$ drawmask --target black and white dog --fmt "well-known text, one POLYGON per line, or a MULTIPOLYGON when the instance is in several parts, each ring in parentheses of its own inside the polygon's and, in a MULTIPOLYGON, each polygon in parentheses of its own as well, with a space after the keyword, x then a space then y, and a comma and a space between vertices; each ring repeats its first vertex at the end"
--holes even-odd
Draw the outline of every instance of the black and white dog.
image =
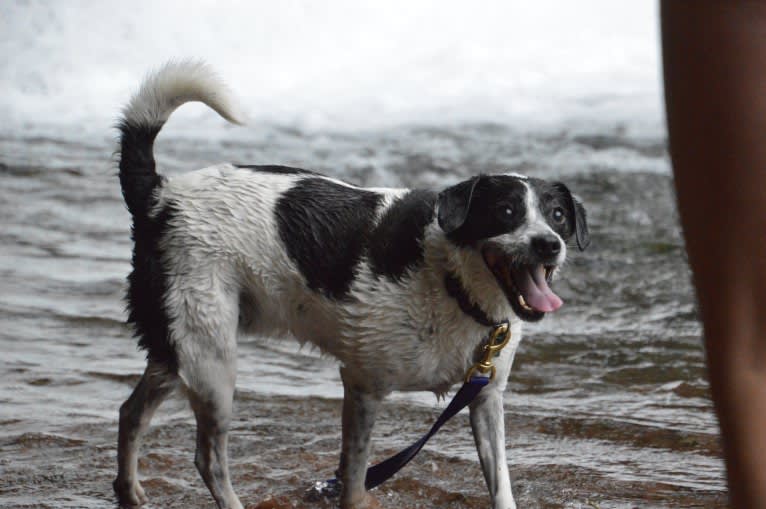
POLYGON ((496 362, 498 374, 470 406, 470 419, 483 472, 495 508, 515 508, 506 461, 502 397, 524 321, 536 321, 563 304, 548 285, 567 256, 566 242, 574 235, 581 250, 590 243, 584 209, 565 186, 515 174, 480 175, 439 191, 358 187, 316 173, 282 166, 241 166, 221 164, 169 179, 156 174, 152 143, 171 113, 187 101, 202 101, 229 121, 239 122, 224 86, 203 64, 171 63, 149 77, 122 112, 119 174, 123 195, 133 219, 133 270, 129 278, 129 319, 148 358, 147 369, 131 396, 120 409, 117 477, 114 486, 122 505, 140 505, 147 500, 136 475, 140 439, 157 407, 169 393, 180 386, 188 396, 197 420, 196 466, 220 508, 243 508, 231 486, 227 464, 227 439, 237 367, 237 336, 241 332, 311 343, 339 360, 344 391, 340 468, 342 508, 360 508, 375 505, 364 486, 372 429, 381 400, 392 391, 429 390, 441 395, 461 380, 480 354, 481 343, 494 323, 509 318, 513 337, 496 362))

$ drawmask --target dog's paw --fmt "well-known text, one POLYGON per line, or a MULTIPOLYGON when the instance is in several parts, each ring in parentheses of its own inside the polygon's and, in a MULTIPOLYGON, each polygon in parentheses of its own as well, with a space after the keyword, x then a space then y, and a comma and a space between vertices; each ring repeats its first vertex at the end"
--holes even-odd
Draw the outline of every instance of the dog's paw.
POLYGON ((113 487, 121 507, 134 507, 142 505, 149 500, 140 484, 137 480, 132 482, 124 481, 118 478, 113 483, 113 487))

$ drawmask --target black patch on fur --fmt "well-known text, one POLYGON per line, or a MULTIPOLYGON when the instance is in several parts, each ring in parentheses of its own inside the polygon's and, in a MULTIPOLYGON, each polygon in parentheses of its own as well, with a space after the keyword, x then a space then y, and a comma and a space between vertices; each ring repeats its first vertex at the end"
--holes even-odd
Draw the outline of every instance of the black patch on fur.
POLYGON ((166 231, 175 211, 171 205, 166 206, 155 218, 149 218, 148 213, 155 204, 154 190, 162 185, 163 179, 157 174, 153 151, 153 143, 163 124, 132 123, 124 118, 117 126, 121 134, 120 145, 119 176, 124 199, 133 218, 132 235, 134 246, 132 258, 133 270, 128 277, 127 306, 129 312, 128 323, 132 325, 140 348, 146 350, 148 359, 164 366, 171 372, 177 372, 178 366, 177 354, 170 341, 168 320, 164 300, 167 289, 167 274, 162 262, 162 253, 159 244, 166 231))
POLYGON ((438 221, 440 226, 445 233, 452 233, 465 223, 471 203, 474 191, 482 176, 478 176, 459 183, 445 190, 439 194, 438 221))
POLYGON ((320 175, 312 171, 304 169, 285 166, 277 165, 236 165, 236 168, 249 169, 254 171, 277 174, 284 174, 288 175, 293 174, 297 174, 320 175))
MULTIPOLYGON (((460 246, 473 246, 480 240, 511 232, 523 224, 526 216, 526 205, 525 201, 526 187, 517 177, 498 175, 496 176, 479 176, 477 181, 471 180, 462 182, 443 191, 439 197, 439 208, 445 207, 465 209, 463 222, 452 230, 445 232, 449 240, 460 246)), ((446 212, 439 210, 440 217, 446 212)))
POLYGON ((162 125, 131 124, 126 120, 122 120, 117 126, 121 134, 120 141, 120 148, 119 175, 123 196, 130 212, 134 218, 144 218, 154 203, 153 190, 162 183, 162 178, 156 173, 155 162, 153 154, 153 143, 162 126, 162 125))
POLYGON ((128 321, 133 327, 140 348, 146 350, 148 359, 167 367, 170 372, 175 373, 178 369, 178 357, 169 337, 169 322, 164 300, 167 290, 167 271, 163 264, 162 250, 159 244, 165 234, 176 211, 172 205, 168 205, 154 218, 136 219, 132 232, 132 236, 135 243, 132 259, 133 270, 128 277, 129 286, 127 296, 129 316, 128 321))
POLYGON ((375 275, 384 276, 393 281, 399 281, 403 277, 407 270, 418 266, 423 260, 423 248, 422 244, 426 226, 432 222, 435 214, 434 206, 436 201, 436 195, 433 191, 421 190, 413 190, 397 199, 393 203, 386 211, 370 237, 368 254, 371 268, 375 275))
POLYGON ((445 287, 448 295, 456 300, 461 310, 481 325, 489 327, 496 325, 500 322, 492 320, 476 303, 472 302, 458 277, 448 272, 445 276, 445 287))
POLYGON ((584 250, 590 243, 585 211, 581 203, 573 197, 568 188, 563 184, 559 182, 550 183, 539 179, 530 179, 529 184, 535 191, 538 197, 540 211, 546 219, 547 223, 567 242, 575 234, 579 249, 584 250), (564 211, 565 219, 562 223, 556 222, 553 216, 556 207, 564 211))
POLYGON ((321 178, 306 178, 282 195, 278 201, 274 211, 280 235, 290 257, 296 264, 306 279, 309 288, 333 299, 342 299, 347 295, 356 273, 357 266, 366 248, 375 217, 375 212, 381 201, 381 195, 370 191, 349 187, 321 178))

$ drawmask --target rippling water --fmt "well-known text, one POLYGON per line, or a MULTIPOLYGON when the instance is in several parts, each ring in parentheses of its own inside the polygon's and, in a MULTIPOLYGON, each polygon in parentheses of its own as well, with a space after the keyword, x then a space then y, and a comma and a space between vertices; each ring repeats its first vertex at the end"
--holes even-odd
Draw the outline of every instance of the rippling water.
MULTIPOLYGON (((557 287, 566 304, 561 311, 527 328, 506 395, 508 447, 515 493, 521 507, 719 507, 725 506, 723 469, 705 373, 700 334, 675 212, 663 141, 627 137, 620 130, 592 137, 563 132, 531 136, 495 124, 434 128, 401 128, 354 134, 265 127, 229 142, 162 134, 156 149, 160 170, 171 175, 218 161, 291 164, 311 168, 364 185, 442 186, 474 173, 508 170, 564 179, 587 205, 594 244, 586 253, 574 253, 557 287)), ((123 295, 129 266, 129 219, 119 193, 110 140, 72 141, 72 137, 5 137, 0 140, 0 271, 2 278, 0 310, 0 507, 110 507, 115 461, 117 409, 138 379, 144 362, 125 324, 123 295)), ((252 507, 309 507, 302 494, 312 481, 333 473, 339 448, 341 388, 335 362, 292 344, 245 338, 240 349, 239 382, 231 443, 233 481, 244 503, 252 507)), ((488 501, 465 415, 459 415, 410 466, 377 493, 387 507, 485 507, 488 501)), ((180 396, 163 405, 146 440, 140 471, 153 507, 211 507, 212 501, 193 467, 193 418, 180 396)), ((393 396, 383 410, 373 438, 376 457, 393 452, 422 433, 444 404, 427 393, 393 396)))

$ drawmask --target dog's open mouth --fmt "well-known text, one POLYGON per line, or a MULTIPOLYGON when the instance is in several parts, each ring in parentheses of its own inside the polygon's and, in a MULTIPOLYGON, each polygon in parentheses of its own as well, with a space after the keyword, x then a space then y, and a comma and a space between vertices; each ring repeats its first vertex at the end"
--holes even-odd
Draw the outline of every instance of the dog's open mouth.
POLYGON ((545 313, 557 310, 564 302, 550 289, 549 285, 556 266, 540 264, 517 264, 497 246, 489 244, 482 250, 484 261, 497 280, 514 312, 521 319, 527 321, 536 321, 541 319, 545 313))

